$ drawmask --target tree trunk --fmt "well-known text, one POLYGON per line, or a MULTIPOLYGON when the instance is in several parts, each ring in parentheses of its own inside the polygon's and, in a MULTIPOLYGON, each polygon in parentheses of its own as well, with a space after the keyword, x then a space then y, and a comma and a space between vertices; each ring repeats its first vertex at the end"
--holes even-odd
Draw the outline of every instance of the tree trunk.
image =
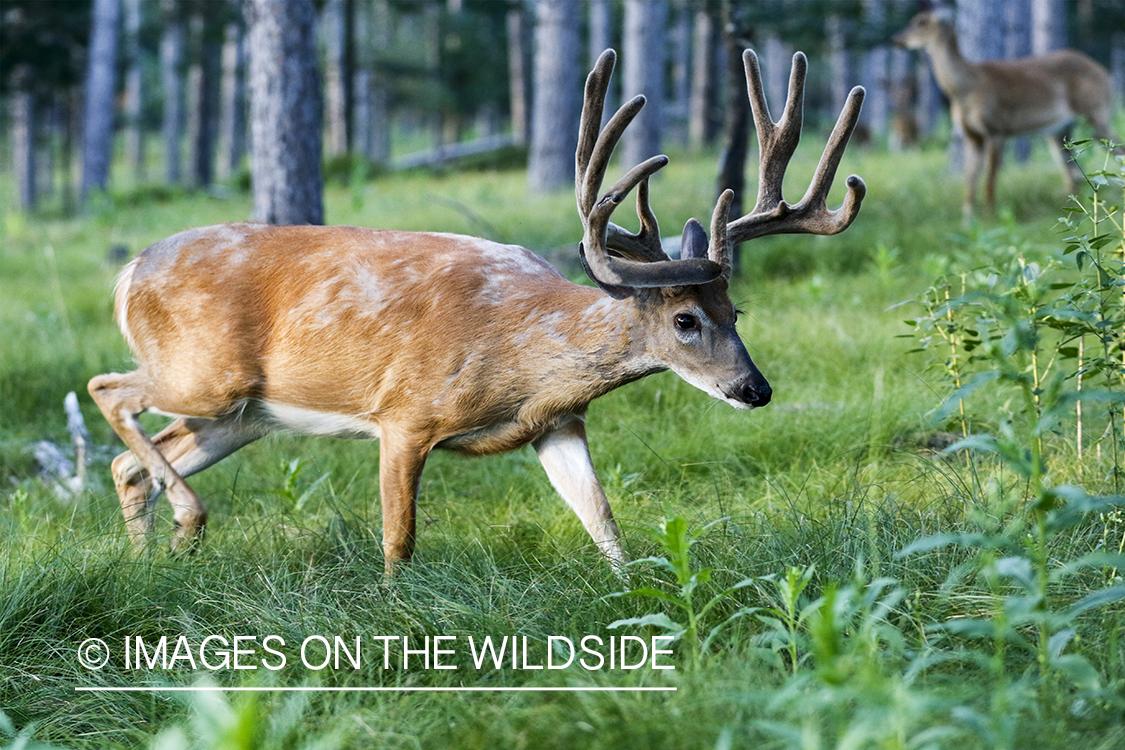
POLYGON ((91 191, 105 189, 108 183, 112 151, 115 79, 115 70, 119 8, 117 0, 95 0, 94 5, 86 83, 86 108, 83 149, 82 199, 86 199, 91 191))
POLYGON ((143 121, 143 99, 139 34, 141 23, 141 0, 125 0, 125 56, 127 64, 125 83, 125 147, 127 159, 133 170, 136 183, 141 184, 145 178, 145 145, 143 121))
POLYGON ((533 107, 528 173, 529 185, 534 192, 546 192, 573 185, 577 133, 581 109, 581 73, 579 65, 579 4, 577 0, 536 0, 533 107))
MULTIPOLYGON (((889 109, 888 96, 889 61, 887 48, 881 45, 870 50, 863 56, 863 77, 862 82, 866 90, 860 121, 870 138, 880 138, 886 134, 889 109)), ((881 27, 885 23, 886 7, 885 0, 864 0, 863 7, 864 23, 875 28, 881 27)))
POLYGON ((692 44, 692 23, 694 15, 687 0, 673 0, 671 19, 670 39, 672 54, 671 77, 671 100, 667 112, 670 136, 677 145, 685 148, 688 144, 688 128, 692 64, 691 52, 692 44))
MULTIPOLYGON (((1008 0, 1005 6, 1005 15, 1004 58, 1011 59, 1025 57, 1031 54, 1031 0, 1008 0)), ((1012 153, 1020 163, 1028 161, 1031 153, 1031 140, 1027 137, 1012 138, 1012 153)))
POLYGON ((323 10, 322 29, 325 47, 325 65, 326 113, 328 136, 328 152, 330 156, 339 156, 348 152, 348 132, 347 113, 348 103, 346 54, 347 50, 346 31, 346 0, 327 0, 323 10))
POLYGON ((1058 49, 1067 47, 1066 5, 1065 0, 1031 0, 1031 50, 1033 55, 1040 55, 1058 49))
POLYGON ((610 0, 590 0, 589 11, 589 42, 587 67, 592 69, 598 58, 605 49, 613 47, 613 39, 612 12, 610 0))
POLYGON ((321 94, 318 79, 315 38, 316 12, 312 0, 249 0, 246 6, 249 28, 250 68, 249 86, 252 130, 251 163, 254 203, 253 220, 273 224, 322 224, 324 220, 321 163, 321 94))
POLYGON ((372 6, 369 0, 355 0, 352 11, 352 29, 355 52, 352 66, 350 95, 352 104, 351 110, 350 131, 353 152, 365 159, 369 159, 372 148, 372 113, 373 61, 374 47, 372 29, 372 6))
MULTIPOLYGON (((614 47, 613 16, 610 0, 591 0, 589 10, 589 41, 587 69, 592 69, 600 55, 607 49, 614 47)), ((614 93, 616 81, 611 81, 610 88, 607 92, 602 119, 603 127, 618 107, 617 98, 614 93)))
POLYGON ((1006 48, 1005 33, 1008 25, 1003 0, 962 0, 958 5, 957 30, 961 51, 968 60, 975 62, 993 59, 1001 59, 1005 56, 1006 48))
MULTIPOLYGON (((743 216, 746 183, 745 174, 749 148, 749 137, 751 110, 747 94, 743 52, 749 45, 749 41, 738 35, 738 31, 729 23, 724 35, 724 44, 727 54, 728 88, 728 101, 725 134, 726 147, 721 157, 718 181, 718 195, 729 188, 734 194, 729 213, 731 217, 743 216)), ((735 246, 731 263, 736 274, 740 268, 740 246, 735 246)))
POLYGON ((721 108, 719 104, 719 81, 718 70, 725 70, 725 65, 718 66, 719 58, 726 59, 718 23, 712 11, 707 6, 700 6, 695 13, 693 34, 691 98, 689 108, 689 144, 697 150, 711 145, 715 141, 721 122, 721 108))
POLYGON ((917 77, 913 68, 911 55, 908 51, 899 49, 888 50, 889 56, 888 81, 888 100, 890 125, 888 133, 888 145, 891 151, 899 151, 913 146, 918 142, 919 130, 916 114, 915 102, 917 91, 917 77))
POLYGON ((36 206, 37 200, 35 135, 36 131, 35 100, 30 81, 31 73, 27 65, 21 65, 13 75, 12 114, 12 136, 13 162, 20 209, 31 212, 36 206))
POLYGON ((211 31, 210 9, 215 6, 206 3, 198 6, 190 21, 191 45, 191 63, 188 76, 188 111, 190 115, 188 126, 188 139, 190 151, 191 184, 197 188, 206 188, 214 179, 215 127, 215 116, 219 59, 222 50, 214 40, 211 31))
POLYGON ((631 98, 639 94, 646 96, 646 105, 622 136, 622 151, 625 162, 630 168, 661 152, 664 123, 664 51, 666 47, 666 24, 667 6, 665 0, 626 0, 623 42, 623 65, 622 88, 623 96, 631 98))
POLYGON ((240 17, 228 21, 224 28, 224 38, 221 55, 221 64, 219 146, 219 156, 217 168, 218 180, 228 180, 240 167, 246 148, 246 102, 245 79, 246 57, 244 29, 240 17))
MULTIPOLYGON (((370 122, 370 144, 367 158, 374 163, 389 163, 391 156, 391 100, 388 76, 375 65, 372 60, 372 82, 370 90, 371 107, 370 122)), ((371 37, 374 48, 379 54, 383 54, 390 46, 392 38, 392 18, 389 0, 373 0, 372 31, 371 37)))
POLYGON ((1125 98, 1125 31, 1119 31, 1112 34, 1111 39, 1111 70, 1114 83, 1114 89, 1118 97, 1125 98))
POLYGON ((839 14, 830 14, 825 21, 825 33, 828 50, 829 76, 832 107, 834 111, 839 111, 843 108, 853 83, 853 79, 850 72, 849 57, 846 41, 846 21, 839 14))
POLYGON ((161 0, 164 23, 161 42, 161 73, 164 96, 163 111, 162 138, 165 151, 165 176, 168 183, 174 185, 180 184, 182 180, 181 146, 183 122, 181 67, 183 63, 185 32, 180 5, 176 0, 161 0))
POLYGON ((528 79, 526 44, 527 30, 526 10, 524 0, 513 0, 509 6, 506 21, 508 58, 510 118, 514 141, 521 145, 527 143, 529 130, 528 79))

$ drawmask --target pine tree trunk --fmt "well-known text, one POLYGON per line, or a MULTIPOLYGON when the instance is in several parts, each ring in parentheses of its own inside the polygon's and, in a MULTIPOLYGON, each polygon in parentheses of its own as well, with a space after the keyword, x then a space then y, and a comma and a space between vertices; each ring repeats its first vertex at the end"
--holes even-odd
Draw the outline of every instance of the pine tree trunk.
MULTIPOLYGON (((726 53, 728 83, 727 90, 728 102, 724 132, 725 148, 721 156, 718 180, 718 195, 729 188, 734 194, 728 215, 735 217, 743 215, 744 209, 746 184, 745 173, 750 144, 749 139, 751 111, 747 94, 743 52, 749 45, 734 24, 728 24, 723 36, 726 53)), ((735 246, 731 263, 736 274, 740 269, 740 246, 735 246)))
MULTIPOLYGON (((372 82, 370 90, 371 105, 370 128, 371 133, 368 159, 375 163, 389 163, 391 156, 391 133, 392 125, 390 89, 387 74, 376 67, 373 62, 372 82)), ((389 0, 373 0, 371 37, 375 50, 382 55, 389 47, 392 39, 392 15, 389 0)))
POLYGON ((623 96, 631 98, 639 94, 646 96, 645 107, 622 136, 622 155, 629 168, 661 152, 664 123, 664 51, 666 47, 666 27, 667 6, 665 0, 625 0, 625 10, 622 64, 623 69, 622 88, 623 96))
POLYGON ((216 173, 219 180, 228 180, 240 167, 246 148, 246 102, 245 79, 246 58, 244 29, 240 18, 227 21, 224 30, 224 38, 221 55, 219 155, 216 173))
POLYGON ((514 141, 521 145, 527 143, 529 128, 528 83, 528 56, 526 52, 527 18, 524 0, 513 0, 509 6, 506 19, 509 83, 510 122, 514 141))
MULTIPOLYGON (((888 88, 889 66, 888 49, 884 46, 878 46, 868 51, 863 58, 863 77, 862 82, 866 90, 866 95, 861 112, 861 124, 866 127, 867 133, 872 138, 881 137, 886 134, 889 109, 888 102, 888 88)), ((876 27, 883 25, 886 13, 885 0, 864 0, 863 15, 865 24, 876 27)))
MULTIPOLYGON (((1004 55, 1005 59, 1017 59, 1031 54, 1031 0, 1008 0, 1005 6, 1005 22, 1006 26, 1004 40, 1005 46, 1004 55)), ((1031 152, 1031 140, 1027 137, 1012 138, 1012 151, 1015 158, 1022 163, 1029 160, 1031 152)))
POLYGON ((329 156, 344 155, 348 150, 347 106, 348 95, 347 91, 346 38, 346 15, 345 0, 327 0, 323 10, 322 23, 322 31, 325 45, 325 65, 326 113, 328 136, 327 140, 329 156))
POLYGON ((214 179, 215 121, 218 70, 221 50, 210 32, 210 14, 211 4, 201 4, 190 21, 192 59, 188 76, 189 121, 188 126, 188 139, 190 150, 191 184, 197 188, 206 188, 214 179))
POLYGON ((671 81, 671 100, 667 112, 669 135, 677 145, 685 148, 688 144, 688 127, 692 63, 691 53, 692 43, 692 25, 693 15, 688 0, 673 0, 671 16, 670 40, 672 52, 671 81))
POLYGON ((718 102, 719 76, 717 71, 726 69, 718 65, 718 60, 726 58, 718 23, 710 9, 702 5, 695 12, 693 35, 691 98, 689 108, 689 144, 697 150, 714 144, 721 122, 721 109, 718 102))
POLYGON ((20 208, 26 212, 36 208, 37 199, 35 134, 36 130, 35 99, 31 86, 31 71, 26 65, 21 65, 13 75, 12 83, 13 87, 11 116, 12 132, 13 164, 20 208))
POLYGON ((141 184, 145 178, 145 144, 143 122, 143 98, 139 36, 141 21, 141 0, 125 0, 125 56, 127 64, 125 83, 125 147, 127 160, 133 170, 136 183, 141 184))
POLYGON ((1117 31, 1111 37, 1111 70, 1114 83, 1114 90, 1119 98, 1125 98, 1125 31, 1117 31))
POLYGON ((165 151, 165 177, 168 184, 177 185, 182 181, 181 141, 183 128, 182 85, 181 69, 183 63, 185 36, 184 24, 179 3, 175 0, 162 0, 162 11, 164 25, 161 42, 161 74, 164 97, 163 110, 162 138, 165 151))
POLYGON ((533 107, 528 173, 529 185, 534 192, 546 192, 573 185, 577 133, 581 109, 580 91, 582 78, 579 65, 579 4, 577 0, 536 0, 533 107))
POLYGON ((351 113, 350 130, 353 151, 365 159, 369 159, 372 146, 372 123, 371 119, 373 74, 372 8, 369 0, 357 0, 353 4, 352 29, 355 52, 351 76, 351 113))
MULTIPOLYGON (((606 49, 614 48, 613 14, 610 0, 591 0, 589 7, 589 27, 590 25, 587 69, 592 69, 600 56, 606 49)), ((617 108, 618 99, 615 95, 616 81, 611 81, 610 88, 606 96, 602 119, 602 126, 606 124, 617 108)))
POLYGON ((94 5, 86 83, 86 108, 83 149, 82 198, 86 199, 91 191, 105 189, 108 183, 112 149, 115 80, 115 70, 119 8, 117 0, 95 0, 94 5))
POLYGON ((1039 55, 1067 46, 1066 14, 1066 5, 1065 0, 1031 0, 1031 50, 1033 55, 1039 55))
POLYGON ((324 220, 321 163, 322 108, 317 68, 315 37, 316 13, 312 0, 249 0, 246 7, 249 27, 250 68, 249 85, 252 129, 251 162, 254 203, 253 220, 273 224, 322 224, 324 220))
POLYGON ((610 0, 589 0, 589 42, 587 67, 592 69, 598 58, 604 50, 613 47, 613 39, 612 12, 610 0))

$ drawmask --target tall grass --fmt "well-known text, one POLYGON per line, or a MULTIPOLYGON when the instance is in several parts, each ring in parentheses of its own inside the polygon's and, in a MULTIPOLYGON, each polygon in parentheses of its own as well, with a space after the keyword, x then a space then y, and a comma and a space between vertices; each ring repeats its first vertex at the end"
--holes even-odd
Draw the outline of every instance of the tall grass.
MULTIPOLYGON (((1106 556, 1050 583, 1045 606, 1018 622, 1012 606, 1027 602, 1018 550, 952 542, 1009 537, 1046 575, 1121 543, 1125 520, 1108 502, 1023 545, 1029 482, 1009 463, 989 455, 941 452, 958 436, 933 418, 957 386, 906 338, 902 306, 962 262, 990 263, 1014 244, 1036 263, 1065 259, 1056 174, 1045 160, 1003 172, 999 196, 1009 215, 965 230, 959 222, 959 177, 944 174, 942 153, 908 155, 856 152, 844 164, 872 187, 857 224, 836 238, 776 237, 747 246, 733 295, 748 313, 739 324, 752 355, 776 390, 773 404, 751 415, 727 409, 669 374, 651 377, 598 400, 588 416, 592 453, 634 558, 671 558, 668 545, 648 532, 660 526, 685 535, 677 557, 692 584, 695 649, 680 637, 670 671, 477 669, 459 652, 457 670, 385 669, 380 658, 343 670, 126 669, 119 657, 97 672, 82 668, 75 651, 85 639, 169 638, 275 634, 296 645, 309 635, 526 637, 540 655, 551 636, 651 636, 683 609, 664 599, 611 596, 629 587, 682 596, 684 584, 659 565, 633 565, 628 586, 614 576, 528 451, 481 459, 435 454, 422 480, 418 557, 393 583, 382 581, 375 444, 278 436, 252 445, 191 481, 213 513, 206 545, 189 558, 129 551, 108 472, 109 449, 97 453, 91 471, 103 484, 72 499, 42 478, 28 448, 34 440, 68 441, 62 396, 77 390, 97 445, 115 441, 84 393, 84 381, 100 372, 129 368, 128 352, 112 325, 110 291, 119 264, 107 255, 119 243, 133 252, 181 228, 246 217, 248 198, 113 194, 86 219, 7 220, 0 256, 0 699, 0 746, 35 741, 68 748, 457 747, 648 747, 1111 748, 1121 745, 1125 668, 1120 601, 1074 609, 1086 596, 1117 585, 1117 563, 1106 556), (676 687, 670 693, 90 693, 75 688, 195 684, 254 687, 676 687)), ((473 233, 547 252, 575 242, 571 196, 529 196, 520 172, 398 175, 328 192, 331 222, 473 233)), ((676 155, 652 193, 667 233, 711 209, 713 156, 676 155)), ((1091 496, 1113 491, 1110 461, 1046 433, 1053 474, 1036 491, 1081 483, 1091 496)), ((976 426, 998 433, 1010 397, 983 389, 967 395, 976 426)), ((795 194, 818 154, 801 150, 791 170, 795 194)))

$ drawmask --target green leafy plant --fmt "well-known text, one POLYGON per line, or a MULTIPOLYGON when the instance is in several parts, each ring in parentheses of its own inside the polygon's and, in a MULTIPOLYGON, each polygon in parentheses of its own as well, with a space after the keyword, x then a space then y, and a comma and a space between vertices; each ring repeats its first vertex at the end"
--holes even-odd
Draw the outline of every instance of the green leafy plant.
POLYGON ((789 567, 784 577, 778 577, 772 574, 764 577, 760 580, 773 586, 773 598, 778 601, 778 607, 764 608, 754 616, 768 627, 755 641, 768 647, 775 653, 785 653, 788 657, 790 670, 796 674, 803 660, 803 653, 807 653, 807 642, 803 631, 808 620, 823 603, 822 598, 809 603, 803 595, 811 580, 815 570, 815 564, 805 568, 789 567))
POLYGON ((662 520, 651 536, 666 554, 661 556, 652 556, 633 561, 628 565, 653 564, 673 575, 672 592, 652 587, 642 587, 612 594, 608 597, 637 597, 650 598, 666 603, 679 612, 677 620, 664 613, 654 613, 636 618, 619 619, 608 625, 609 630, 629 626, 649 626, 658 628, 688 645, 691 664, 698 666, 720 632, 738 618, 755 613, 758 608, 741 608, 732 613, 710 629, 705 638, 700 638, 703 622, 710 611, 737 590, 752 585, 754 578, 746 578, 710 597, 701 607, 696 598, 699 587, 711 581, 713 571, 709 568, 694 569, 691 560, 690 549, 702 534, 721 519, 689 533, 687 520, 678 516, 670 520, 662 520))
POLYGON ((273 491, 291 503, 294 510, 301 511, 323 483, 328 480, 330 473, 324 473, 307 486, 302 489, 299 483, 299 478, 304 468, 304 464, 300 458, 295 458, 288 461, 283 461, 281 465, 284 477, 284 487, 273 491))
POLYGON ((1081 689, 1096 690, 1101 684, 1092 666, 1083 656, 1065 653, 1077 618, 1086 611, 1125 598, 1125 584, 1117 583, 1094 591, 1076 602, 1066 602, 1058 592, 1062 583, 1090 568, 1125 567, 1125 557, 1099 550, 1062 563, 1052 557, 1053 544, 1058 536, 1086 522, 1090 516, 1125 502, 1121 496, 1098 496, 1072 484, 1056 484, 1052 477, 1046 444, 1073 412, 1077 402, 1125 403, 1125 393, 1103 390, 1076 390, 1073 379, 1055 364, 1058 354, 1042 345, 1046 321, 1080 317, 1078 312, 1067 313, 1058 301, 1048 298, 1039 267, 1017 258, 1008 277, 995 280, 990 290, 977 290, 949 303, 950 309, 974 305, 980 334, 979 350, 974 359, 979 369, 937 410, 936 419, 942 420, 967 398, 986 386, 993 386, 1009 394, 995 434, 972 434, 948 447, 947 454, 964 451, 995 456, 999 466, 1016 477, 1006 523, 978 533, 940 534, 922 538, 906 546, 898 555, 906 556, 953 543, 978 550, 977 566, 1000 604, 989 617, 963 618, 937 625, 937 630, 991 640, 996 660, 1002 661, 1008 645, 1021 649, 1036 659, 1041 677, 1053 672, 1065 676, 1081 689))

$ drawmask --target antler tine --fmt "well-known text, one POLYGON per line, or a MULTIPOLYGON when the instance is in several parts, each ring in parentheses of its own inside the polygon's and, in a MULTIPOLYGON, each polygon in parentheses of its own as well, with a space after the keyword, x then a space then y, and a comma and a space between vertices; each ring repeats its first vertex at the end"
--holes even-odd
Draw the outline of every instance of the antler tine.
POLYGON ((785 172, 799 140, 803 114, 803 93, 807 64, 805 56, 799 52, 794 55, 785 110, 777 123, 772 122, 765 99, 757 57, 752 50, 744 52, 748 91, 758 135, 760 154, 759 187, 757 202, 752 212, 730 223, 728 227, 729 240, 732 245, 769 234, 794 233, 835 234, 847 228, 857 215, 866 191, 864 181, 854 174, 847 179, 848 194, 841 208, 831 212, 826 207, 827 197, 844 151, 856 124, 865 92, 858 86, 852 90, 833 130, 809 187, 799 203, 790 206, 782 197, 782 188, 785 172))
POLYGON ((749 97, 759 144, 759 188, 755 211, 763 210, 767 207, 776 206, 782 198, 782 184, 786 170, 799 142, 803 123, 803 91, 807 68, 807 60, 803 53, 797 51, 793 58, 786 104, 779 120, 773 121, 765 98, 757 55, 751 50, 745 50, 743 58, 749 97))
POLYGON ((721 266, 721 277, 725 280, 729 280, 732 270, 732 249, 729 241, 728 230, 729 210, 734 198, 734 192, 728 188, 720 195, 713 213, 711 225, 711 237, 708 252, 709 258, 721 266))
MULTIPOLYGON (((826 145, 810 186, 800 204, 810 203, 814 200, 818 200, 822 206, 826 206, 827 197, 846 146, 857 123, 865 93, 862 87, 856 86, 850 92, 826 145)), ((866 192, 866 186, 862 179, 855 175, 850 175, 846 182, 848 194, 841 209, 830 212, 839 226, 833 233, 841 231, 847 227, 858 213, 859 207, 866 192)))
POLYGON ((582 110, 576 156, 576 187, 579 193, 578 197, 581 211, 584 196, 585 176, 598 138, 601 118, 610 77, 615 66, 616 54, 613 50, 607 49, 601 54, 586 80, 584 96, 584 105, 582 110))
POLYGON ((714 280, 723 272, 719 264, 703 257, 671 262, 661 248, 658 224, 649 204, 649 177, 667 163, 667 156, 655 156, 634 167, 599 199, 598 195, 612 152, 626 128, 645 104, 644 96, 635 97, 620 108, 599 133, 606 93, 616 57, 611 49, 602 54, 587 78, 575 165, 576 197, 585 232, 580 253, 586 271, 603 290, 615 296, 628 296, 635 288, 700 284, 714 280), (640 232, 633 234, 609 222, 612 212, 634 187, 638 188, 637 211, 641 221, 640 232), (628 257, 622 258, 609 256, 608 248, 617 250, 628 257))
MULTIPOLYGON (((604 50, 586 80, 584 103, 576 152, 576 197, 580 214, 584 222, 593 209, 609 160, 624 131, 645 104, 645 98, 639 95, 623 105, 607 123, 605 129, 599 132, 609 82, 617 57, 613 50, 604 50)), ((612 223, 607 224, 606 246, 620 251, 637 260, 650 261, 668 260, 659 243, 659 227, 648 201, 648 182, 645 178, 639 184, 637 199, 637 211, 641 224, 640 232, 633 234, 612 223)))

